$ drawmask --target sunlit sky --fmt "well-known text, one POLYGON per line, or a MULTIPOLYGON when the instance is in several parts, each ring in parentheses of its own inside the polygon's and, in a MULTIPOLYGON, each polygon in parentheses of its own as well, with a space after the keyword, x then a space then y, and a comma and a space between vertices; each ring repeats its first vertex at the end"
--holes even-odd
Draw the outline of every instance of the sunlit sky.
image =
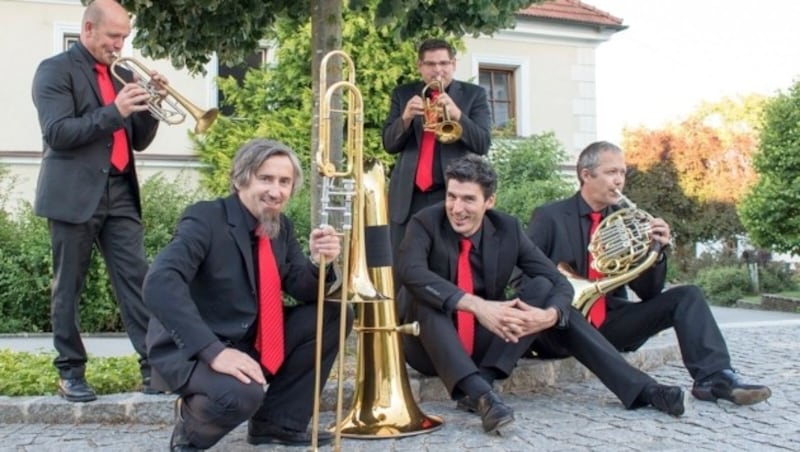
POLYGON ((800 1, 790 0, 583 0, 583 2, 620 18, 628 28, 614 35, 597 49, 597 89, 598 139, 619 141, 623 127, 641 125, 656 127, 681 118, 692 112, 703 101, 715 101, 724 97, 756 93, 770 95, 787 90, 800 76, 800 1))

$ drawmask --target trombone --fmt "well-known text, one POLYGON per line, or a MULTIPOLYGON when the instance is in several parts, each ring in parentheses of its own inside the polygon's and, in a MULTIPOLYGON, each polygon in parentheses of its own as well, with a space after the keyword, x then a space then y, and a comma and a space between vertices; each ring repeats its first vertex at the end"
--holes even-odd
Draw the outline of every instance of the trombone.
POLYGON ((109 68, 112 75, 123 84, 129 83, 116 71, 119 66, 135 74, 135 82, 149 93, 148 109, 153 117, 170 125, 176 125, 184 122, 187 112, 196 120, 195 133, 200 134, 205 132, 217 118, 219 111, 215 107, 205 111, 195 105, 169 85, 164 85, 167 95, 163 100, 151 82, 151 70, 138 60, 130 57, 124 57, 114 54, 115 60, 109 68))
MULTIPOLYGON (((383 167, 371 166, 369 171, 365 170, 363 154, 363 103, 360 91, 355 84, 355 72, 352 60, 346 53, 336 50, 325 55, 321 64, 319 114, 319 147, 316 157, 317 166, 323 178, 321 224, 327 224, 328 211, 342 210, 344 219, 342 281, 339 294, 326 294, 324 277, 321 272, 318 291, 315 392, 312 431, 312 449, 316 450, 318 437, 322 323, 323 305, 326 298, 341 302, 336 419, 334 426, 334 450, 340 450, 340 437, 367 438, 384 438, 430 432, 440 428, 443 422, 439 417, 423 415, 412 398, 398 334, 419 334, 418 323, 397 326, 393 299, 384 294, 393 293, 390 262, 378 262, 375 257, 369 270, 366 242, 367 229, 374 235, 379 229, 384 232, 383 247, 389 247, 383 167), (358 334, 357 378, 351 410, 342 418, 342 382, 344 371, 347 303, 354 303, 358 309, 355 330, 358 334), (346 143, 340 170, 331 159, 331 113, 342 113, 346 120, 346 143), (348 67, 348 80, 339 81, 327 86, 326 74, 329 58, 340 55, 348 67), (345 105, 340 109, 331 108, 333 94, 338 91, 346 95, 345 105), (330 196, 344 196, 343 207, 330 206, 330 196)), ((323 272, 326 264, 322 260, 320 267, 323 272)))

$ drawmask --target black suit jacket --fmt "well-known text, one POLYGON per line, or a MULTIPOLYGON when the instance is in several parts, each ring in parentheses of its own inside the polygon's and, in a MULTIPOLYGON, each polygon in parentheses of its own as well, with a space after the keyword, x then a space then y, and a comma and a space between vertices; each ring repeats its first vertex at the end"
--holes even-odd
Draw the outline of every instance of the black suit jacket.
MULTIPOLYGON (((392 93, 390 111, 382 131, 383 145, 387 152, 398 156, 391 173, 388 198, 390 218, 394 223, 404 223, 408 220, 412 197, 422 135, 422 116, 415 117, 408 129, 403 129, 402 114, 408 101, 415 95, 420 95, 424 85, 422 81, 398 86, 392 93)), ((449 162, 470 152, 481 155, 486 155, 490 147, 491 116, 485 90, 477 85, 453 80, 447 89, 447 93, 463 113, 459 122, 463 130, 462 138, 450 144, 436 143, 440 167, 443 171, 449 162)))
MULTIPOLYGON (((588 277, 588 220, 581 218, 581 211, 588 212, 589 208, 578 191, 573 197, 543 205, 533 211, 526 234, 554 263, 566 262, 581 276, 588 277)), ((662 292, 666 279, 666 257, 627 285, 643 300, 648 300, 662 292)), ((622 286, 606 297, 608 309, 611 310, 621 306, 629 300, 626 287, 622 286)), ((616 206, 611 206, 608 214, 620 208, 616 206)))
MULTIPOLYGON (((253 258, 253 221, 235 194, 225 198, 197 203, 187 209, 179 223, 173 239, 159 254, 151 266, 144 283, 144 300, 152 313, 147 336, 148 356, 156 377, 161 377, 169 390, 176 390, 186 383, 198 359, 198 353, 217 342, 243 350, 251 349, 258 311, 256 281, 253 258)), ((271 243, 280 274, 283 292, 302 302, 313 302, 317 297, 319 270, 304 253, 296 239, 292 222, 281 214, 281 232, 271 243)))
MULTIPOLYGON (((411 312, 415 303, 426 303, 445 312, 454 310, 454 306, 448 306, 447 301, 459 299, 464 293, 456 284, 460 236, 452 229, 446 215, 443 202, 421 210, 410 220, 405 238, 400 246, 399 271, 403 286, 399 296, 412 299, 411 312)), ((491 209, 486 212, 482 228, 481 254, 483 261, 485 293, 477 295, 489 300, 507 300, 506 291, 516 267, 530 277, 540 276, 550 281, 549 293, 528 297, 520 293, 521 298, 543 308, 553 307, 559 311, 560 318, 567 318, 573 292, 571 286, 541 251, 526 237, 518 220, 510 215, 491 209)))
MULTIPOLYGON (((77 43, 68 50, 41 62, 34 76, 32 92, 42 133, 44 151, 35 194, 34 210, 37 215, 70 223, 83 223, 90 218, 103 194, 110 171, 110 156, 113 132, 124 125, 131 150, 143 151, 154 139, 159 122, 147 111, 135 113, 124 120, 114 103, 104 107, 94 68, 95 61, 81 43, 77 43)), ((132 188, 141 214, 138 185, 131 152, 132 188)), ((121 67, 118 72, 127 80, 132 80, 132 75, 121 67)), ((123 85, 114 78, 115 89, 120 90, 123 85)))

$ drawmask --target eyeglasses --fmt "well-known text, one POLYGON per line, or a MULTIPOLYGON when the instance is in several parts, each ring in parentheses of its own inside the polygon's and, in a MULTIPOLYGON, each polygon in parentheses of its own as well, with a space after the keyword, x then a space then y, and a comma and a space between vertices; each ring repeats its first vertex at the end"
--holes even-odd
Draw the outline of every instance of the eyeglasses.
POLYGON ((453 64, 453 60, 447 60, 445 61, 441 61, 437 62, 433 61, 424 61, 421 63, 424 67, 429 68, 441 67, 444 68, 448 67, 453 64))

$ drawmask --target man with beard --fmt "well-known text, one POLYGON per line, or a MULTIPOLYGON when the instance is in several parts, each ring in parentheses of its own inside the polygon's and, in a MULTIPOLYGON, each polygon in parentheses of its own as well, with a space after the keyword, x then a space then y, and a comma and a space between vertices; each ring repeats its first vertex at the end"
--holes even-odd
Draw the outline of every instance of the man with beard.
MULTIPOLYGON (((146 339, 153 370, 153 385, 178 394, 176 402, 176 423, 170 442, 170 450, 197 450, 211 447, 242 422, 249 419, 247 441, 252 444, 311 444, 309 428, 314 396, 317 297, 320 257, 331 263, 340 254, 341 243, 333 228, 328 226, 312 231, 309 238, 310 258, 303 253, 296 238, 292 222, 282 213, 290 196, 302 187, 302 170, 296 154, 282 143, 256 138, 239 148, 231 166, 231 196, 189 206, 179 222, 173 240, 155 259, 145 280, 144 297, 153 314, 146 339), (293 306, 283 306, 281 291, 298 301, 293 306)), ((339 347, 339 306, 325 306, 322 352, 322 380, 327 378, 339 347)), ((321 430, 317 443, 329 443, 332 435, 321 430)), ((326 283, 335 282, 335 272, 328 268, 326 283)))

